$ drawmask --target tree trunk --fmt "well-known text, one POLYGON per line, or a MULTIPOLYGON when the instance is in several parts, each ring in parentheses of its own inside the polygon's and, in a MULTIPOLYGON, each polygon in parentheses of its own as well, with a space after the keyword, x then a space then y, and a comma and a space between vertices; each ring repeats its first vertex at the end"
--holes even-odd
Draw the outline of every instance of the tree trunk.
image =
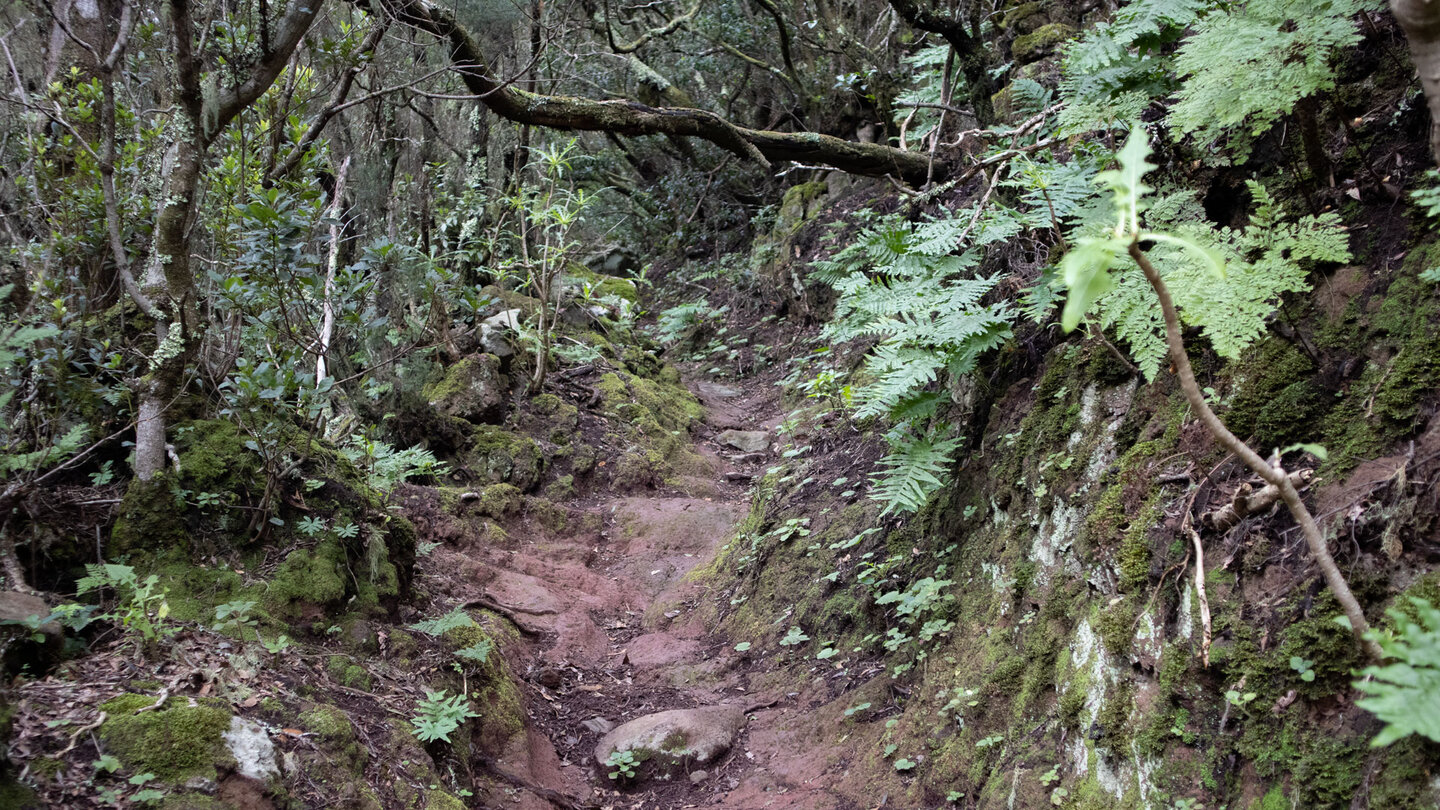
POLYGON ((1431 118, 1430 145, 1433 159, 1440 165, 1440 3, 1433 0, 1391 0, 1390 7, 1405 33, 1427 102, 1431 118))

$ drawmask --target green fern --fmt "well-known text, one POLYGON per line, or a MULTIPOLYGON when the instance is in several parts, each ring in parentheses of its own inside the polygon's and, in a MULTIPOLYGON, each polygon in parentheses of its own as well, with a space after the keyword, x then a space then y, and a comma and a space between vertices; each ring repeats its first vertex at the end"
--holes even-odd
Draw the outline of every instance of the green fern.
POLYGON ((1360 36, 1354 18, 1361 9, 1379 5, 1361 0, 1252 0, 1206 15, 1182 45, 1174 63, 1184 81, 1166 122, 1182 133, 1199 133, 1202 139, 1213 140, 1229 129, 1246 125, 1252 134, 1261 134, 1304 97, 1333 88, 1335 75, 1331 64, 1334 53, 1358 43, 1360 36))
POLYGON ((409 626, 410 629, 425 633, 432 636, 440 636, 449 630, 472 626, 476 625, 474 621, 462 608, 456 608, 443 616, 433 619, 419 621, 409 626))
POLYGON ((1096 129, 1106 129, 1137 119, 1151 100, 1170 94, 1175 86, 1170 60, 1162 49, 1181 37, 1186 29, 1216 4, 1211 0, 1139 0, 1120 9, 1111 23, 1098 25, 1066 49, 1058 95, 1067 103, 1058 118, 1057 128, 1061 134, 1075 134, 1096 129))
POLYGON ((1119 157, 1121 170, 1103 173, 1097 178, 1111 186, 1120 226, 1103 236, 1082 238, 1064 261, 1069 296, 1063 325, 1072 329, 1092 304, 1098 305, 1098 323, 1125 341, 1147 380, 1156 377, 1166 354, 1163 324, 1150 287, 1126 253, 1131 237, 1154 242, 1147 252, 1165 279, 1183 322, 1200 329, 1220 356, 1235 358, 1262 333, 1280 295, 1307 290, 1309 262, 1344 262, 1351 257, 1340 218, 1331 212, 1290 221, 1261 184, 1249 183, 1255 207, 1249 224, 1243 229, 1215 228, 1188 218, 1200 216, 1193 199, 1173 194, 1151 202, 1142 176, 1155 167, 1144 159, 1149 152, 1143 127, 1137 126, 1119 157), (1161 232, 1141 228, 1141 214, 1168 227, 1161 232))
MULTIPOLYGON (((936 380, 942 368, 953 374, 967 373, 981 354, 1010 336, 1008 305, 980 303, 999 279, 965 277, 980 260, 978 250, 950 256, 971 219, 962 211, 960 216, 914 226, 893 219, 867 231, 828 262, 817 263, 821 275, 840 295, 833 321, 826 327, 825 336, 835 342, 864 338, 880 340, 865 364, 864 375, 869 381, 854 391, 857 419, 883 415, 936 380)), ((991 225, 980 222, 973 233, 982 238, 991 225)))
POLYGON ((879 461, 880 472, 870 479, 872 487, 869 497, 885 505, 881 516, 897 511, 916 512, 923 506, 933 492, 945 485, 953 455, 961 443, 961 438, 937 439, 934 435, 918 436, 906 432, 892 440, 891 452, 879 461))
POLYGON ((1419 621, 1413 621, 1398 609, 1389 611, 1396 624, 1397 634, 1371 633, 1370 638, 1380 645, 1388 662, 1382 666, 1370 666, 1362 672, 1368 679, 1354 683, 1355 687, 1370 696, 1356 702, 1358 706, 1371 712, 1387 724, 1371 743, 1374 747, 1384 746, 1415 733, 1440 743, 1440 609, 1425 600, 1411 597, 1419 621))

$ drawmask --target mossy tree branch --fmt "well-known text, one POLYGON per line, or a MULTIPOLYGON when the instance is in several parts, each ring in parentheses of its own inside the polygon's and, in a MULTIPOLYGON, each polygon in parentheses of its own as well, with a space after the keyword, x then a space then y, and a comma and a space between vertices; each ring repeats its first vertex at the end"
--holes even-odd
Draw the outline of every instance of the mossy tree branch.
POLYGON ((1277 463, 1272 465, 1230 431, 1208 405, 1197 382, 1185 348, 1178 313, 1165 283, 1137 240, 1130 241, 1128 253, 1140 267, 1161 305, 1167 346, 1183 391, 1189 403, 1212 436, 1227 450, 1235 454, 1246 466, 1279 491, 1279 496, 1301 528, 1310 551, 1349 622, 1351 630, 1362 649, 1373 660, 1381 660, 1382 653, 1378 645, 1365 637, 1369 627, 1362 610, 1330 553, 1323 535, 1288 473, 1277 463))
POLYGON ((489 60, 475 35, 459 21, 453 13, 426 0, 348 0, 365 8, 374 3, 395 19, 447 41, 451 62, 471 93, 497 115, 515 123, 565 130, 596 131, 630 136, 649 135, 685 136, 706 139, 740 156, 766 166, 775 160, 823 164, 854 174, 873 176, 893 175, 917 183, 923 183, 929 166, 926 155, 879 144, 852 142, 824 134, 783 132, 743 128, 710 111, 686 108, 656 108, 628 100, 603 100, 528 92, 492 77, 489 60))

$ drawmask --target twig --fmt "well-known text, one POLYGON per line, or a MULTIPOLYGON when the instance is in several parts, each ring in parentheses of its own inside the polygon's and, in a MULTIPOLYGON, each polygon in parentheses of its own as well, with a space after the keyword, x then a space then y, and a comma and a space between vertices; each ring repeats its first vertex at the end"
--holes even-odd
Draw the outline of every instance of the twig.
POLYGON ((86 732, 92 731, 98 728, 109 718, 105 711, 101 711, 98 716, 93 722, 75 730, 72 734, 69 743, 66 748, 51 757, 52 760, 58 760, 63 757, 71 751, 77 746, 79 737, 86 732))

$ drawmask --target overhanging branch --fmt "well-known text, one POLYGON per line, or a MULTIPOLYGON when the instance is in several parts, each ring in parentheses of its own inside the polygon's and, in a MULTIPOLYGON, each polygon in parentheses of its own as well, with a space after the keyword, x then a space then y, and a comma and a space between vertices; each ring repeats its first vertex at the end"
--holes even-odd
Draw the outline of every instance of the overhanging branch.
MULTIPOLYGON (((446 40, 450 59, 469 90, 497 115, 518 123, 557 129, 595 131, 634 136, 645 135, 689 136, 708 140, 740 156, 768 166, 770 160, 789 160, 824 164, 854 174, 873 176, 895 175, 916 183, 925 181, 928 157, 881 144, 859 143, 817 133, 791 133, 743 128, 707 110, 680 108, 655 108, 627 100, 598 100, 569 96, 534 94, 500 82, 491 76, 487 60, 474 35, 447 10, 424 0, 375 0, 392 18, 446 40)), ((358 5, 366 5, 368 0, 348 0, 358 5)))

